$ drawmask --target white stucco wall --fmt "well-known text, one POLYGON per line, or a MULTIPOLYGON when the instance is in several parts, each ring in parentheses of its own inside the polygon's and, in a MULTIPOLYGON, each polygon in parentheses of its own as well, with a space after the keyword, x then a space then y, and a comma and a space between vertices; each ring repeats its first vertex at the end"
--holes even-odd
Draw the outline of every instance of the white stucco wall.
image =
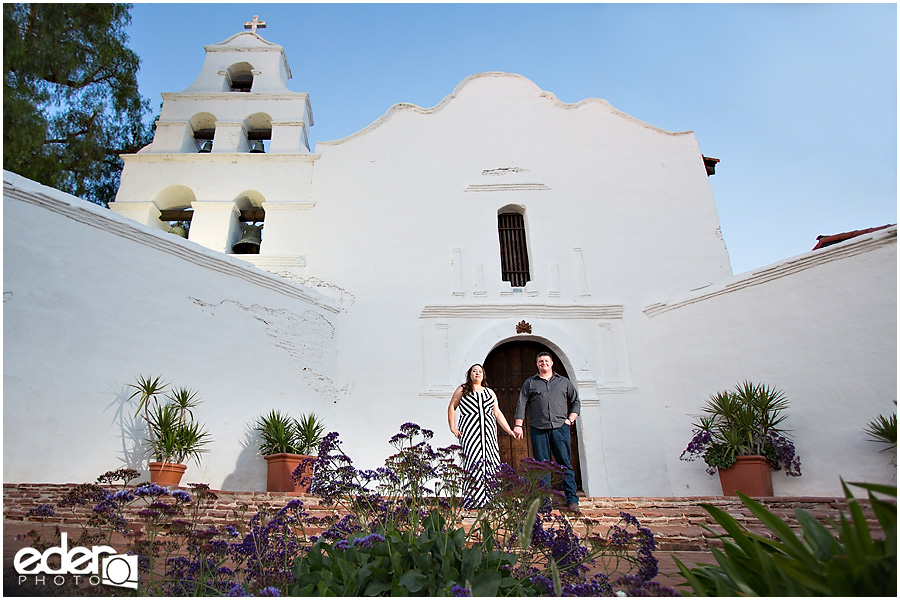
MULTIPOLYGON (((599 99, 566 105, 522 76, 505 73, 484 73, 467 78, 440 105, 428 109, 398 104, 369 127, 346 139, 317 144, 309 216, 309 248, 303 273, 353 295, 339 339, 338 381, 354 382, 346 410, 370 423, 370 434, 347 440, 351 456, 367 456, 372 443, 389 438, 405 420, 436 429, 438 445, 455 442, 446 427, 446 404, 471 362, 482 362, 491 348, 508 339, 529 339, 515 333, 515 323, 524 318, 533 326, 532 338, 557 348, 580 388, 585 407, 582 463, 587 494, 664 493, 663 477, 608 477, 603 456, 628 439, 656 438, 655 424, 638 431, 600 431, 601 404, 639 410, 647 404, 641 307, 655 299, 722 280, 732 274, 701 154, 692 133, 667 133, 623 114, 599 99), (501 278, 496 214, 509 204, 524 208, 532 279, 524 289, 514 290, 501 278)), ((664 454, 646 450, 633 459, 645 473, 665 475, 664 454)))
POLYGON ((791 404, 785 426, 790 429, 801 461, 802 477, 788 477, 782 472, 773 474, 775 495, 842 495, 840 480, 888 483, 896 480, 896 467, 890 463, 891 454, 880 452, 885 446, 871 441, 863 431, 867 423, 879 414, 894 415, 897 385, 897 299, 896 226, 789 259, 686 296, 676 297, 648 308, 648 361, 654 365, 654 410, 668 426, 657 443, 664 448, 672 494, 679 495, 720 494, 718 478, 706 475, 703 461, 685 462, 678 458, 692 436, 691 423, 710 394, 746 380, 774 385, 785 393, 791 404))
POLYGON ((127 402, 136 375, 162 375, 166 382, 195 390, 203 402, 194 412, 208 427, 214 440, 200 467, 190 462, 184 482, 201 481, 224 489, 265 489, 266 467, 248 427, 259 416, 275 408, 295 415, 312 410, 334 426, 337 403, 343 393, 331 378, 336 357, 335 338, 341 315, 332 302, 314 291, 287 282, 243 262, 119 216, 114 213, 4 171, 4 270, 3 293, 4 375, 4 482, 90 482, 107 470, 128 466, 146 469, 145 455, 140 451, 141 427, 134 422, 135 401, 127 402))
MULTIPOLYGON (((272 408, 317 412, 344 440, 344 450, 363 468, 377 467, 392 450, 386 441, 408 420, 434 430, 438 447, 455 443, 446 426, 446 404, 468 367, 508 340, 535 340, 554 348, 580 392, 579 449, 585 493, 596 496, 717 494, 720 490, 699 464, 677 461, 690 436, 690 420, 708 394, 748 377, 777 385, 796 403, 791 417, 805 473, 799 480, 776 479, 777 494, 839 494, 837 474, 884 481, 886 457, 846 423, 892 412, 896 383, 896 228, 733 278, 699 144, 692 133, 660 131, 594 98, 567 105, 518 74, 484 73, 469 77, 432 109, 398 103, 367 128, 347 138, 281 153, 216 152, 198 155, 172 125, 164 146, 127 156, 119 193, 109 212, 5 173, 4 310, 4 480, 87 481, 106 469, 137 465, 125 385, 139 373, 160 375, 201 392, 203 414, 216 440, 202 468, 190 467, 186 479, 232 489, 263 489, 264 461, 242 445, 247 423, 272 408), (525 213, 531 280, 516 290, 501 279, 497 213, 510 205, 525 213), (226 257, 236 232, 238 209, 266 209, 261 254, 226 257), (190 242, 161 232, 160 209, 193 206, 190 242), (28 443, 40 449, 34 459, 8 452, 28 443), (74 460, 55 464, 49 451, 61 449, 74 460), (515 332, 521 319, 533 327, 528 335, 515 332)), ((303 128, 312 120, 304 93, 210 93, 235 44, 249 43, 284 83, 290 74, 280 48, 244 35, 210 48, 197 84, 166 98, 165 114, 180 122, 199 111, 228 112, 232 125, 246 114, 276 114, 290 102, 303 128)))

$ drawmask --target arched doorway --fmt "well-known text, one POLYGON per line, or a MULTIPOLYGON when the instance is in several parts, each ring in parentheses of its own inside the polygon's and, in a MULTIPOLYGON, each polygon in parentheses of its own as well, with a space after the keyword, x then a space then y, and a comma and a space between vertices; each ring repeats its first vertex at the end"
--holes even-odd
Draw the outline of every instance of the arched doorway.
MULTIPOLYGON (((536 356, 539 352, 549 352, 553 359, 553 370, 559 374, 568 377, 565 366, 553 350, 541 343, 534 341, 520 341, 516 340, 502 344, 491 351, 484 363, 486 375, 486 385, 496 392, 499 406, 511 427, 513 426, 516 406, 520 389, 525 379, 537 373, 536 356)), ((533 456, 528 428, 527 414, 524 426, 525 436, 520 440, 515 439, 500 431, 498 440, 501 461, 514 466, 524 457, 533 456)), ((575 475, 577 489, 582 490, 582 483, 577 438, 577 428, 572 426, 572 464, 575 475)))

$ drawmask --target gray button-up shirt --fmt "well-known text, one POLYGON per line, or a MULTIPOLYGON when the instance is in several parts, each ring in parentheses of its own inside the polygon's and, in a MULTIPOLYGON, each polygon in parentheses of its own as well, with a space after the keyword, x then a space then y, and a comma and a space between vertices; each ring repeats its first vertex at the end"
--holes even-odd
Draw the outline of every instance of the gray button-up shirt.
POLYGON ((554 429, 561 426, 570 413, 580 414, 580 402, 577 391, 572 383, 566 378, 554 372, 550 380, 545 380, 537 374, 527 379, 521 387, 514 418, 524 420, 526 409, 528 409, 530 426, 542 429, 554 429))

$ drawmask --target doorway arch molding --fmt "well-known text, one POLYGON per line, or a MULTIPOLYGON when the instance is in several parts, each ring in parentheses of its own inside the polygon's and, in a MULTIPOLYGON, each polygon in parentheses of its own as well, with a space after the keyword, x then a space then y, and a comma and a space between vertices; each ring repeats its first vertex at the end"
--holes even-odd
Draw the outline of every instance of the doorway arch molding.
POLYGON ((521 341, 535 341, 547 346, 556 354, 578 390, 582 411, 577 423, 578 429, 578 451, 580 456, 582 485, 587 496, 609 495, 610 487, 603 438, 603 431, 596 375, 583 345, 574 335, 550 321, 531 318, 532 334, 515 334, 517 322, 522 319, 518 317, 499 320, 484 329, 468 344, 463 363, 458 370, 464 374, 467 368, 475 363, 483 363, 492 351, 506 343, 521 341), (583 435, 584 430, 590 432, 588 436, 583 435))
POLYGON ((576 384, 582 405, 597 405, 599 401, 596 389, 596 377, 587 354, 577 339, 564 329, 549 321, 538 319, 530 320, 533 330, 538 333, 526 334, 515 334, 516 325, 521 319, 511 318, 501 320, 486 328, 469 344, 462 364, 458 366, 457 371, 464 374, 469 366, 475 363, 482 363, 492 350, 505 343, 515 341, 535 341, 550 347, 563 363, 564 367, 576 384))

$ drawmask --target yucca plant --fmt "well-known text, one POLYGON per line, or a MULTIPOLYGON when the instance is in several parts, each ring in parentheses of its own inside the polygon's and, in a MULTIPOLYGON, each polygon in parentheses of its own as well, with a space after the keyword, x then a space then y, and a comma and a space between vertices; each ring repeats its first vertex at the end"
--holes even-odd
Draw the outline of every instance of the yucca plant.
POLYGON ((199 465, 207 444, 211 442, 211 436, 204 426, 195 421, 192 410, 200 403, 195 392, 186 388, 178 388, 164 394, 168 385, 162 382, 160 377, 146 377, 139 375, 135 383, 128 385, 136 390, 129 399, 139 398, 139 402, 136 414, 142 414, 148 426, 148 442, 153 458, 158 462, 183 464, 190 457, 199 465), (164 395, 166 402, 160 402, 160 395, 164 395))
POLYGON ((753 534, 728 513, 713 505, 700 504, 724 530, 725 534, 712 536, 723 540, 722 549, 709 547, 718 564, 699 564, 690 570, 675 556, 675 561, 688 586, 699 596, 874 596, 897 597, 897 527, 896 486, 855 483, 849 484, 868 490, 868 500, 882 531, 882 535, 873 535, 862 509, 846 484, 842 483, 850 514, 849 518, 841 512, 838 523, 828 518, 827 526, 800 508, 795 511, 800 530, 798 536, 785 522, 745 495, 738 493, 743 504, 772 533, 768 535, 753 534), (895 498, 889 502, 876 497, 876 492, 895 498))
POLYGON ((896 413, 887 417, 880 415, 869 422, 865 430, 868 435, 876 441, 890 445, 885 449, 896 448, 897 442, 897 420, 896 413))
POLYGON ((297 445, 296 420, 276 410, 272 410, 271 412, 257 419, 254 429, 259 432, 262 439, 260 446, 260 453, 264 456, 283 453, 301 454, 297 445))
POLYGON ((184 464, 188 459, 192 459, 199 465, 201 461, 201 454, 207 451, 205 447, 210 440, 210 434, 190 416, 186 416, 175 403, 157 404, 150 410, 149 430, 153 432, 154 442, 151 442, 152 452, 156 461, 184 464))
POLYGON ((737 456, 761 455, 767 458, 774 469, 785 468, 788 475, 800 476, 800 463, 786 430, 782 428, 789 402, 783 393, 772 386, 745 381, 736 385, 733 390, 721 391, 711 395, 702 409, 703 413, 694 424, 694 436, 681 456, 681 460, 691 460, 701 455, 708 466, 707 471, 714 475, 717 468, 728 469, 735 463, 737 456))
MULTIPOLYGON (((129 396, 129 400, 139 397, 139 402, 135 413, 135 417, 143 412, 144 421, 150 423, 151 400, 155 403, 158 401, 158 396, 164 392, 168 384, 161 382, 161 376, 156 377, 139 375, 136 379, 136 383, 127 385, 136 390, 129 396)), ((155 442, 154 433, 151 428, 149 431, 151 447, 155 442)))
POLYGON ((896 466, 897 430, 897 418, 895 413, 888 417, 881 415, 871 420, 866 426, 865 431, 873 441, 888 445, 881 451, 889 451, 894 450, 894 454, 891 461, 896 466))
POLYGON ((277 410, 273 410, 257 419, 254 429, 259 432, 262 439, 260 446, 260 452, 263 456, 282 453, 288 453, 302 455, 310 455, 314 454, 322 438, 325 428, 324 423, 313 413, 301 414, 299 418, 293 418, 277 410))
POLYGON ((297 434, 296 442, 299 449, 299 454, 306 455, 311 455, 315 454, 325 431, 325 424, 313 413, 301 414, 299 418, 295 420, 295 426, 297 434))

